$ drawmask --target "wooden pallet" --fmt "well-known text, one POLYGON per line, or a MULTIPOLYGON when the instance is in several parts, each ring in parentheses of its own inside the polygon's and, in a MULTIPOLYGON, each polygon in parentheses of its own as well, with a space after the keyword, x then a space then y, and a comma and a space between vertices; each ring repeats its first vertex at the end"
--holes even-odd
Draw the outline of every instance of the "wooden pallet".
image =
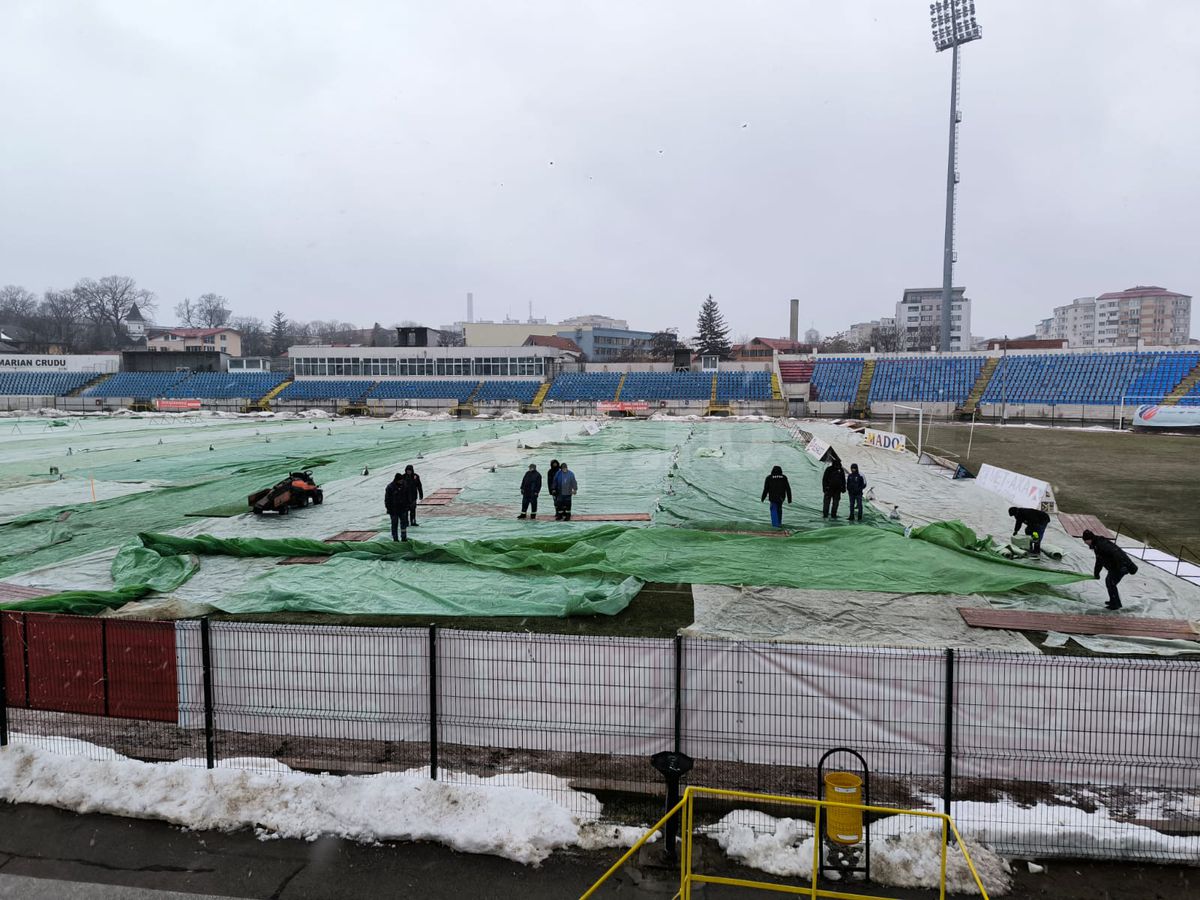
POLYGON ((743 536, 770 537, 776 538, 789 537, 789 532, 782 530, 759 531, 757 530, 715 530, 713 533, 743 536))
POLYGON ((0 582, 0 602, 14 602, 53 595, 55 591, 26 586, 0 582))
POLYGON ((1079 615, 984 608, 958 608, 959 613, 969 627, 1027 631, 1040 631, 1087 635, 1110 635, 1200 641, 1200 633, 1191 622, 1184 620, 1129 616, 1117 611, 1111 614, 1079 615))
POLYGON ((298 556, 294 557, 290 557, 279 560, 276 564, 281 566, 288 565, 316 565, 323 564, 331 558, 330 556, 298 556))
POLYGON ((324 539, 323 542, 327 543, 342 542, 364 542, 372 540, 380 533, 376 530, 346 530, 324 539))
POLYGON ((650 513, 621 513, 599 514, 581 514, 572 512, 570 521, 591 522, 620 522, 651 521, 650 513))
POLYGON ((1091 530, 1095 535, 1112 539, 1116 536, 1097 518, 1091 515, 1059 513, 1058 518, 1060 523, 1069 535, 1076 538, 1082 537, 1083 530, 1091 530))
POLYGON ((462 488, 455 487, 453 488, 441 488, 428 494, 422 499, 418 501, 417 506, 424 506, 428 507, 439 506, 445 506, 455 499, 458 495, 462 493, 462 488))

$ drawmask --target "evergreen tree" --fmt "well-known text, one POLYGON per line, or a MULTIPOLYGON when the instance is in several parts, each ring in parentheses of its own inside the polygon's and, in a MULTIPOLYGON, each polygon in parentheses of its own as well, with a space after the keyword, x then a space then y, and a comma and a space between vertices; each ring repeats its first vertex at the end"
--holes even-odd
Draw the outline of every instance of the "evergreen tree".
POLYGON ((730 355, 731 347, 728 336, 729 328, 721 314, 717 303, 710 293, 702 306, 698 319, 695 351, 701 355, 716 355, 723 359, 730 355))
POLYGON ((271 351, 273 356, 282 356, 287 350, 290 343, 290 334, 291 328, 289 322, 281 311, 276 311, 273 317, 271 325, 271 351))

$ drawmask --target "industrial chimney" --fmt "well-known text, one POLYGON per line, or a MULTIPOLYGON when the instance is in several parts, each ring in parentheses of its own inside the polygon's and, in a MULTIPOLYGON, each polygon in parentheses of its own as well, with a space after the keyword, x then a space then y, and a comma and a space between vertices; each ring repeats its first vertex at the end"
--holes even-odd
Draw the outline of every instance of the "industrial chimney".
POLYGON ((793 343, 799 340, 798 328, 799 298, 793 298, 790 302, 790 323, 789 338, 793 343))
MULTIPOLYGON (((467 294, 467 308, 466 323, 473 323, 473 293, 469 292, 467 294)), ((795 312, 792 318, 795 319, 795 312)))

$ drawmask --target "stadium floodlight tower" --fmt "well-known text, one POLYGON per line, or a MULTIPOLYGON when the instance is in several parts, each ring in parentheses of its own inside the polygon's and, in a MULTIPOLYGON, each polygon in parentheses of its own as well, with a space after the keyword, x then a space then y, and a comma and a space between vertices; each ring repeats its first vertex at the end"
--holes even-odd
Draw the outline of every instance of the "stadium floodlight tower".
MULTIPOLYGON (((930 5, 932 35, 937 52, 952 49, 952 69, 944 255, 940 350, 947 353, 951 348, 951 317, 953 290, 953 268, 956 256, 954 246, 956 185, 958 181, 957 160, 957 132, 961 117, 957 107, 960 71, 959 46, 979 39, 983 36, 976 20, 976 5, 974 0, 938 0, 930 5)), ((963 349, 967 349, 968 336, 964 336, 963 349)))

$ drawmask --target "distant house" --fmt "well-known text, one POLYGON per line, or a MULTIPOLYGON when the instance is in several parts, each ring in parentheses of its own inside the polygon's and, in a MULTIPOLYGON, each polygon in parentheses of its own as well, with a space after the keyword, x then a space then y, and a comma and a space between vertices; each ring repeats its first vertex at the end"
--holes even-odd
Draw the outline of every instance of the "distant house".
POLYGON ((524 342, 523 346, 537 346, 553 348, 569 352, 575 354, 582 355, 583 351, 577 343, 571 339, 555 335, 530 335, 524 342))
POLYGON ((125 330, 131 342, 136 343, 141 343, 146 339, 148 323, 144 318, 136 304, 133 304, 124 321, 125 330))
POLYGON ((241 356, 241 333, 234 329, 221 327, 222 328, 190 328, 148 329, 146 333, 146 346, 148 351, 155 352, 177 351, 196 352, 219 352, 234 356, 241 356))
POLYGON ((813 344, 785 339, 777 339, 756 337, 746 343, 734 345, 731 351, 731 355, 734 360, 744 361, 749 360, 770 359, 776 354, 806 354, 814 352, 816 348, 813 344))

